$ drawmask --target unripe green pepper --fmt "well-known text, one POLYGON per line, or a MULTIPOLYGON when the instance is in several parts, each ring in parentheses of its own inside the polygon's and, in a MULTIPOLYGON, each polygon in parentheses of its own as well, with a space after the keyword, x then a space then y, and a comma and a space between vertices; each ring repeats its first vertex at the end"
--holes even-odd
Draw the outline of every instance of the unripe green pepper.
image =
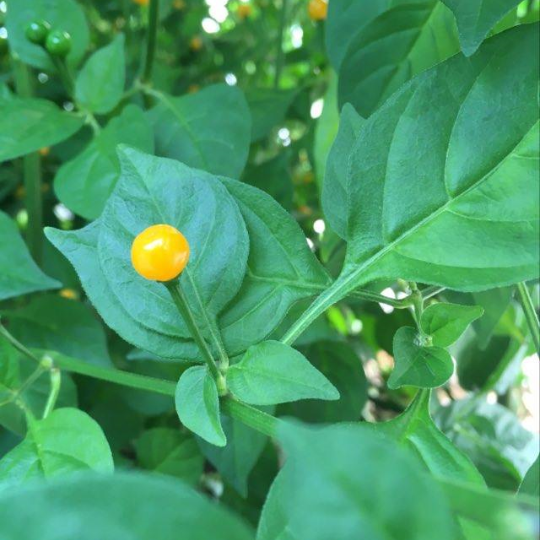
POLYGON ((45 46, 48 52, 52 55, 61 57, 65 57, 70 52, 72 45, 72 40, 70 34, 64 31, 60 30, 52 30, 48 35, 46 41, 45 46))
POLYGON ((25 35, 28 40, 32 43, 39 45, 44 45, 45 43, 51 28, 48 22, 41 20, 36 20, 28 23, 25 28, 25 35))

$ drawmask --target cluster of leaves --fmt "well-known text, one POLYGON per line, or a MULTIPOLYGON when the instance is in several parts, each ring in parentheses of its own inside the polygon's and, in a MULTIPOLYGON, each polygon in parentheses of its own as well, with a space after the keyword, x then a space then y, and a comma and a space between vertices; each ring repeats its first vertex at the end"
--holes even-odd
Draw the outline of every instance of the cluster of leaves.
POLYGON ((327 21, 309 19, 325 11, 294 0, 101 2, 11 0, 0 3, 0 203, 0 536, 9 540, 123 538, 256 540, 433 540, 532 540, 538 511, 538 438, 520 422, 521 362, 539 346, 534 297, 538 292, 539 231, 538 0, 329 0, 327 21), (170 287, 141 278, 131 266, 130 249, 137 234, 158 222, 180 229, 190 243, 190 262, 174 286, 181 290, 181 314, 170 287), (26 38, 25 25, 38 19, 72 36, 69 53, 60 59, 26 38))

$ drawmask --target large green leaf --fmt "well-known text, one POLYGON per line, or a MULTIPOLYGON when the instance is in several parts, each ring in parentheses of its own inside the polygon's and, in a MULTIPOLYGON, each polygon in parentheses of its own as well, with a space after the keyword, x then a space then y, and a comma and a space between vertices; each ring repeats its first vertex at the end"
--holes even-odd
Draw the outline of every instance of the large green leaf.
POLYGON ((119 144, 126 144, 148 153, 153 153, 153 137, 150 125, 145 115, 140 108, 129 104, 120 115, 112 119, 107 125, 90 143, 81 154, 61 166, 54 180, 54 188, 57 196, 67 207, 76 213, 88 219, 96 219, 101 213, 120 175, 120 164, 116 149, 119 144))
POLYGON ((326 377, 310 364, 308 360, 299 352, 292 348, 277 341, 266 341, 250 347, 240 361, 229 368, 227 375, 227 384, 232 393, 242 401, 256 405, 268 405, 296 401, 303 399, 312 399, 335 400, 339 399, 339 393, 326 377))
POLYGON ((336 538, 343 540, 433 540, 434 530, 439 540, 454 540, 452 521, 448 507, 441 492, 433 480, 423 474, 417 464, 393 442, 371 432, 360 425, 339 425, 319 430, 308 430, 297 425, 286 424, 279 432, 288 458, 279 489, 271 492, 264 509, 258 536, 259 540, 282 540, 286 539, 321 540, 336 538), (399 493, 399 506, 395 503, 399 493))
POLYGON ((14 297, 38 291, 58 288, 61 284, 45 275, 33 261, 18 231, 15 223, 4 213, 0 212, 0 253, 0 300, 14 297))
POLYGON ((192 167, 202 169, 214 174, 219 174, 238 179, 247 160, 251 135, 251 124, 250 113, 244 96, 238 88, 221 84, 208 87, 198 93, 179 97, 174 97, 159 93, 159 104, 148 113, 154 127, 156 150, 159 155, 176 159, 192 167))
POLYGON ((250 240, 250 251, 247 266, 247 273, 239 293, 224 312, 220 320, 220 325, 227 348, 231 354, 238 354, 246 350, 249 346, 266 338, 279 324, 293 304, 300 299, 312 296, 329 285, 331 279, 309 248, 304 234, 295 220, 268 195, 257 189, 239 182, 222 178, 224 185, 237 202, 246 225, 250 240))
POLYGON ((183 373, 177 385, 175 401, 178 415, 182 423, 189 429, 211 444, 218 446, 226 446, 227 440, 220 421, 220 413, 219 398, 216 384, 205 366, 193 366, 183 373))
POLYGON ((69 475, 79 471, 90 470, 101 472, 112 472, 114 467, 111 452, 106 439, 99 425, 85 413, 76 409, 67 408, 54 410, 46 419, 30 421, 28 433, 25 440, 3 457, 0 461, 0 484, 4 484, 4 488, 9 485, 22 483, 30 479, 47 478, 69 475))
POLYGON ((382 278, 402 278, 467 291, 480 290, 534 278, 538 273, 538 196, 539 183, 538 166, 538 116, 537 101, 538 25, 516 27, 492 38, 471 59, 459 55, 417 77, 400 90, 363 125, 349 160, 347 175, 349 219, 347 260, 343 273, 334 287, 319 304, 318 310, 335 301, 362 284, 382 278))
POLYGON ((0 533, 5 540, 93 540, 146 540, 150 538, 156 540, 253 540, 253 534, 242 521, 179 481, 153 477, 148 475, 120 473, 112 476, 94 475, 82 475, 49 484, 39 484, 3 493, 0 497, 0 533))
POLYGON ((470 306, 446 303, 437 303, 427 307, 421 315, 420 324, 423 331, 432 338, 433 345, 441 347, 447 347, 454 343, 463 333, 472 322, 481 317, 484 311, 482 307, 478 306, 470 306))
POLYGON ((158 223, 169 223, 182 231, 189 241, 191 253, 189 265, 182 275, 181 282, 203 329, 225 306, 235 295, 243 282, 248 252, 248 237, 242 217, 235 202, 220 182, 209 174, 191 169, 176 161, 149 156, 133 150, 124 149, 121 153, 122 176, 108 202, 98 224, 77 233, 47 232, 49 238, 71 258, 92 301, 107 323, 131 343, 166 358, 179 358, 186 352, 177 338, 191 339, 189 331, 177 311, 165 287, 161 283, 147 281, 135 272, 130 261, 131 244, 138 233, 149 226, 158 223), (79 266, 89 264, 81 249, 88 250, 89 242, 95 245, 97 236, 97 261, 92 261, 94 268, 91 273, 79 266), (67 248, 66 240, 77 245, 77 251, 67 248), (145 302, 139 302, 141 296, 145 296, 145 302), (103 282, 107 284, 105 293, 103 282))
POLYGON ((103 328, 93 312, 84 304, 55 295, 43 295, 32 299, 30 303, 20 309, 6 312, 9 323, 10 332, 28 347, 56 351, 85 361, 91 364, 112 367, 111 360, 107 349, 106 336, 103 328))
POLYGON ((0 99, 0 162, 16 158, 55 144, 67 139, 81 128, 84 122, 83 118, 60 110, 54 103, 41 99, 15 99, 0 99))
POLYGON ((426 0, 422 2, 397 2, 357 31, 353 40, 351 40, 339 69, 339 104, 352 103, 361 115, 367 117, 372 113, 401 85, 416 75, 446 59, 459 50, 458 38, 452 13, 439 0, 426 0))
POLYGON ((388 382, 389 388, 396 389, 406 385, 421 388, 433 388, 441 386, 450 379, 454 371, 453 359, 445 349, 435 346, 427 346, 421 343, 421 338, 414 327, 402 327, 396 332, 393 342, 393 349, 395 365, 388 382))
POLYGON ((54 65, 46 51, 40 46, 32 43, 25 37, 25 28, 28 22, 35 20, 45 20, 54 28, 68 32, 72 39, 72 48, 67 57, 68 63, 75 65, 85 54, 89 41, 89 30, 84 12, 80 4, 74 0, 41 0, 37 2, 33 0, 8 0, 6 26, 9 36, 9 43, 12 50, 22 61, 35 67, 50 70, 54 65))
POLYGON ((465 55, 470 56, 476 51, 491 29, 508 13, 520 3, 520 0, 442 0, 452 11, 455 16, 460 37, 461 47, 465 55))
POLYGON ((124 39, 122 34, 118 34, 109 45, 98 50, 89 58, 77 76, 75 87, 75 99, 82 108, 97 114, 105 114, 109 112, 117 105, 121 98, 124 90, 125 78, 124 39))
POLYGON ((197 446, 195 439, 191 435, 183 433, 177 429, 157 427, 145 431, 135 442, 138 463, 147 470, 179 478, 189 483, 197 484, 202 474, 204 466, 204 459, 197 446))

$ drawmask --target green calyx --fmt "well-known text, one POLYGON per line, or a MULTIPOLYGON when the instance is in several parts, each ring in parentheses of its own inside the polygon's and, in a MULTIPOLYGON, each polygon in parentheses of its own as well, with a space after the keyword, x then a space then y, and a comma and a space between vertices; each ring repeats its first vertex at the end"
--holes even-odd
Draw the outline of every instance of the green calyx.
POLYGON ((50 54, 55 56, 64 57, 70 52, 72 45, 72 39, 69 33, 61 30, 52 30, 47 36, 45 44, 45 47, 50 54))
POLYGON ((50 23, 42 20, 36 20, 28 23, 25 28, 25 35, 28 40, 32 43, 39 45, 43 45, 46 41, 51 29, 50 23))

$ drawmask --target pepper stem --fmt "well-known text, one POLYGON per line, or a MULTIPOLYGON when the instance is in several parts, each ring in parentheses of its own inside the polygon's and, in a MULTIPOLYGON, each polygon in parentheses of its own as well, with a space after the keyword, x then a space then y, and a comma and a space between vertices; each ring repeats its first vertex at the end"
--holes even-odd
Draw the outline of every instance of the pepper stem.
MULTIPOLYGON (((192 336, 196 342, 214 380, 222 386, 223 384, 223 376, 220 372, 207 343, 201 333, 191 310, 184 292, 178 279, 164 283, 172 298, 178 310, 189 329, 192 336)), ((223 393, 223 388, 220 389, 223 393)))

